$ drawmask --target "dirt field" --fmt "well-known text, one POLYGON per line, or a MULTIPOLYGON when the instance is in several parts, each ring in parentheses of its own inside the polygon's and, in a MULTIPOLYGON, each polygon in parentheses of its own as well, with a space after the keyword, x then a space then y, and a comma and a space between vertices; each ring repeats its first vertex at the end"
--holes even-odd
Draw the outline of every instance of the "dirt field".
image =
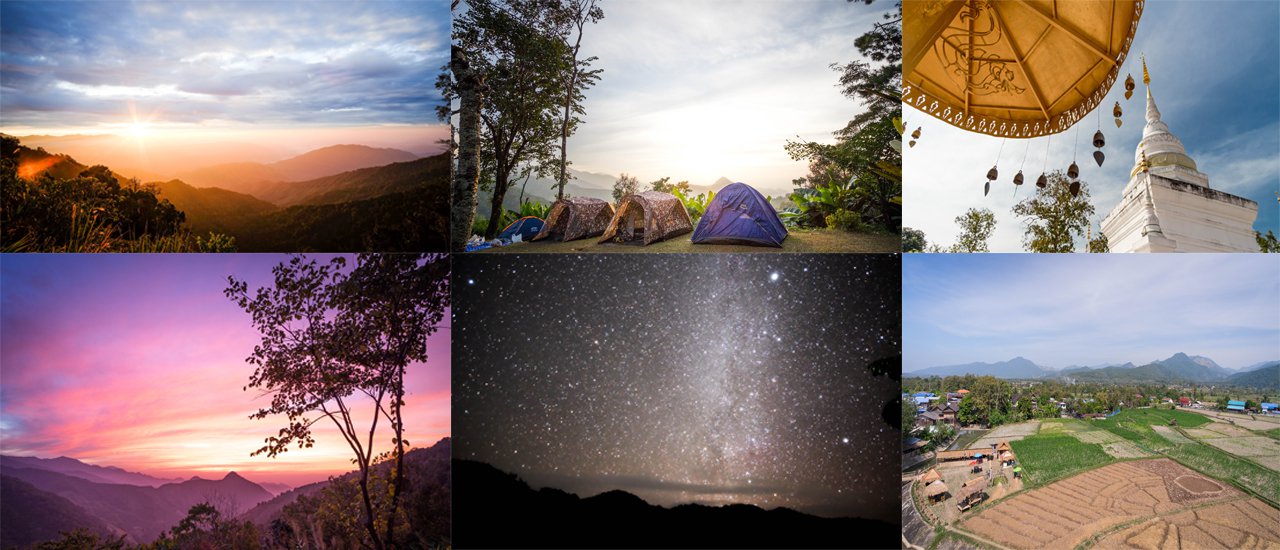
POLYGON ((1280 512, 1255 498, 1232 501, 1152 519, 1102 538, 1096 543, 1097 548, 1150 549, 1215 548, 1250 549, 1277 548, 1280 544, 1280 512))
POLYGON ((1252 430, 1267 430, 1280 428, 1280 416, 1262 416, 1256 415, 1252 416, 1233 413, 1225 413, 1217 411, 1210 411, 1195 409, 1178 409, 1182 411, 1200 414, 1211 417, 1223 422, 1231 421, 1236 425, 1252 430))
MULTIPOLYGON (((1074 436, 1085 443, 1099 444, 1108 455, 1117 458, 1138 458, 1151 456, 1132 443, 1115 434, 1101 429, 1091 428, 1085 430, 1073 432, 1074 436)), ((1046 424, 1041 428, 1044 432, 1044 427, 1050 424, 1046 424)))
POLYGON ((969 449, 979 449, 984 448, 989 449, 994 444, 1004 441, 1020 440, 1029 435, 1036 434, 1040 427, 1040 421, 1029 421, 1015 424, 1000 426, 992 430, 976 441, 968 446, 969 449))
POLYGON ((960 523, 958 527, 1010 548, 1072 548, 1096 534, 1114 526, 1151 516, 1174 513, 1190 506, 1239 497, 1241 493, 1228 485, 1207 478, 1168 459, 1153 459, 1112 464, 1059 481, 1042 488, 1019 494, 982 510, 979 514, 960 523))

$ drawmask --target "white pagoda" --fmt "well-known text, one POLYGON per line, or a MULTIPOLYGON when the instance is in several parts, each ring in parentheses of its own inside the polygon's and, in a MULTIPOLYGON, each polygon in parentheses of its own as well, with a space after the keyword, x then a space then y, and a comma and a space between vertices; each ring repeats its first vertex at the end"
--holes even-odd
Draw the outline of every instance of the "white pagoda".
POLYGON ((1146 92, 1146 123, 1142 138, 1135 151, 1135 165, 1120 202, 1101 222, 1101 231, 1107 236, 1110 252, 1258 252, 1259 248, 1252 227, 1259 205, 1254 201, 1210 188, 1208 176, 1199 171, 1183 145, 1162 120, 1150 90, 1150 80, 1144 60, 1143 69, 1146 92))

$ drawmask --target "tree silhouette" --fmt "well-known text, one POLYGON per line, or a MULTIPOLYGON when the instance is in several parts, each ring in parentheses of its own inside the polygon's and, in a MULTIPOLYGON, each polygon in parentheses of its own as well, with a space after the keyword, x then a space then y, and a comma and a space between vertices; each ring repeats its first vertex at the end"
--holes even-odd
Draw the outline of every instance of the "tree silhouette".
POLYGON ((403 455, 409 443, 403 439, 404 374, 408 364, 427 360, 426 339, 437 330, 449 303, 448 285, 449 266, 447 256, 361 254, 349 272, 346 259, 338 256, 326 264, 297 255, 273 268, 274 287, 260 288, 251 296, 247 283, 229 276, 225 295, 252 316, 252 324, 262 338, 246 361, 256 367, 247 387, 261 388, 272 397, 271 405, 249 416, 255 419, 284 414, 289 423, 251 455, 278 456, 292 446, 309 449, 314 443, 312 427, 327 418, 335 424, 355 456, 363 511, 363 526, 373 547, 381 550, 394 538, 395 512, 403 483, 403 455), (395 477, 388 497, 392 513, 381 537, 374 521, 374 498, 369 489, 369 470, 379 458, 391 455, 396 459, 395 477), (394 433, 391 451, 376 454, 374 439, 380 419, 388 421, 394 433), (368 396, 373 413, 366 430, 358 425, 352 410, 361 405, 356 395, 368 396))

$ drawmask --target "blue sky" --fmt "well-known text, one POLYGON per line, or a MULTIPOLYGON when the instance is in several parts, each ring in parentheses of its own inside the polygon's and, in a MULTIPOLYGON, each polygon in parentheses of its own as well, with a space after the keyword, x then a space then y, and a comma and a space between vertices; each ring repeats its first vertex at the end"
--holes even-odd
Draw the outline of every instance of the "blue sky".
POLYGON ((424 2, 58 2, 0 2, 0 80, 0 109, 5 114, 2 129, 9 133, 118 133, 141 118, 158 129, 239 129, 436 124, 434 109, 441 100, 433 81, 448 57, 449 4, 443 0, 424 2))
MULTIPOLYGON (((1255 230, 1280 232, 1276 193, 1280 188, 1280 33, 1280 3, 1271 0, 1239 2, 1148 1, 1120 77, 1102 104, 1101 129, 1106 137, 1105 162, 1101 168, 1092 159, 1091 137, 1099 125, 1096 110, 1079 123, 1078 162, 1095 206, 1094 227, 1118 204, 1129 175, 1144 124, 1145 100, 1140 55, 1145 51, 1152 80, 1151 89, 1163 118, 1215 189, 1246 197, 1260 204, 1255 230), (1138 85, 1132 100, 1123 99, 1123 79, 1131 73, 1138 85), (1109 111, 1117 100, 1124 111, 1123 127, 1116 129, 1109 111)), ((945 246, 955 242, 958 231, 953 219, 970 208, 990 208, 999 222, 990 243, 993 251, 1022 252, 1023 225, 1010 209, 1033 188, 1025 185, 1014 198, 1011 179, 1021 166, 1030 184, 1041 173, 1049 140, 1049 170, 1066 168, 1072 161, 1077 129, 1073 128, 1047 139, 1024 140, 1007 140, 1001 153, 1001 139, 962 131, 908 107, 903 110, 908 128, 923 127, 920 143, 904 152, 904 225, 925 231, 928 240, 945 246), (982 193, 985 173, 999 156, 1000 177, 986 198, 982 193)))
POLYGON ((1174 254, 1170 255, 906 254, 903 260, 903 372, 935 366, 1002 361, 1021 355, 1045 367, 1132 362, 1139 366, 1181 352, 1209 357, 1226 368, 1238 368, 1280 357, 1280 256, 1265 254, 1174 254))
POLYGON ((585 31, 582 52, 599 57, 593 67, 605 69, 598 84, 587 92, 585 123, 569 143, 569 156, 577 169, 615 175, 625 171, 646 182, 666 176, 708 186, 721 176, 751 184, 765 192, 791 191, 791 179, 807 175, 807 164, 790 160, 782 147, 789 138, 834 143, 832 132, 845 126, 860 109, 860 102, 843 96, 836 86, 839 76, 829 65, 859 58, 853 39, 871 28, 891 6, 883 2, 870 6, 838 0, 778 2, 676 1, 656 0, 640 2, 602 2, 605 18, 585 31))

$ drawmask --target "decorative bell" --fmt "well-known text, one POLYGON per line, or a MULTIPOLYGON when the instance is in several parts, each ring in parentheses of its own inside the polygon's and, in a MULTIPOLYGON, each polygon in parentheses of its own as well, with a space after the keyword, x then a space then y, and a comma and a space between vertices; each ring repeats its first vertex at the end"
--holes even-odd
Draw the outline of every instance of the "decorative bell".
POLYGON ((1072 181, 1069 186, 1069 192, 1072 197, 1078 197, 1081 187, 1080 182, 1076 181, 1072 181))
POLYGON ((1073 160, 1073 163, 1069 167, 1067 173, 1068 177, 1073 180, 1077 179, 1079 174, 1079 169, 1077 164, 1073 160))
POLYGON ((1126 100, 1130 99, 1136 86, 1135 81, 1130 73, 1125 80, 1125 96, 1126 100))
POLYGON ((1098 165, 1098 166, 1102 166, 1105 159, 1104 153, 1100 150, 1093 152, 1093 156, 1098 165))
POLYGON ((1024 180, 1023 172, 1020 169, 1013 179, 1013 183, 1016 185, 1022 185, 1024 180))
POLYGON ((1117 118, 1121 117, 1123 113, 1118 101, 1116 101, 1113 110, 1113 116, 1117 118))
POLYGON ((1039 177, 1036 182, 1036 186, 1042 189, 1047 186, 1047 177, 1043 172, 1039 177))
POLYGON ((1102 132, 1098 130, 1093 137, 1093 147, 1100 148, 1105 146, 1105 138, 1102 132))
POLYGON ((1119 118, 1115 118, 1114 121, 1118 129, 1122 124, 1122 120, 1119 118))
POLYGON ((919 139, 921 135, 921 127, 918 127, 912 132, 911 137, 914 139, 919 139))
POLYGON ((993 166, 987 173, 986 177, 990 181, 996 180, 998 177, 998 171, 996 166, 993 166))

